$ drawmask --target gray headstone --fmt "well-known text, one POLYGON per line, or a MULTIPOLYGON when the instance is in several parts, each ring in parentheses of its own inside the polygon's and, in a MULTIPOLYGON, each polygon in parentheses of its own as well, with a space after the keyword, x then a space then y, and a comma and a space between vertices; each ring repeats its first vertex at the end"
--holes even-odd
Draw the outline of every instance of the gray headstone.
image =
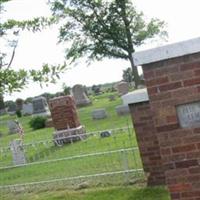
POLYGON ((116 86, 118 93, 120 96, 128 93, 129 87, 128 83, 126 82, 119 82, 116 86))
POLYGON ((18 132, 18 127, 16 123, 14 123, 16 122, 11 120, 7 122, 8 127, 9 131, 9 134, 14 134, 18 132))
POLYGON ((8 114, 13 115, 16 113, 16 106, 17 105, 13 104, 9 106, 7 110, 8 114))
POLYGON ((11 142, 10 147, 12 152, 13 160, 13 164, 16 165, 21 165, 26 163, 25 155, 22 142, 21 140, 15 140, 11 142))
POLYGON ((127 105, 120 105, 116 107, 116 111, 119 116, 129 114, 130 113, 129 106, 127 105))
POLYGON ((33 112, 33 104, 31 103, 27 103, 29 104, 23 104, 22 110, 22 114, 25 115, 31 115, 33 112))
POLYGON ((45 97, 37 97, 32 100, 33 110, 33 114, 36 115, 49 115, 50 113, 47 102, 45 97))
POLYGON ((109 98, 109 101, 114 101, 115 99, 115 95, 111 95, 107 98, 109 98))
POLYGON ((76 85, 72 88, 72 92, 77 106, 83 106, 91 104, 91 101, 90 100, 85 93, 84 89, 82 85, 76 84, 78 85, 76 85))
POLYGON ((105 109, 95 109, 97 110, 93 110, 92 113, 92 118, 95 119, 102 119, 107 118, 107 114, 105 109))

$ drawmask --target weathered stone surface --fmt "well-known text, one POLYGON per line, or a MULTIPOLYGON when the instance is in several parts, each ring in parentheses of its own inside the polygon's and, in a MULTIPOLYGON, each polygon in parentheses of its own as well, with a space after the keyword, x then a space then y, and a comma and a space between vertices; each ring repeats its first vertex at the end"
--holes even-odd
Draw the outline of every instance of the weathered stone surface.
POLYGON ((13 104, 9 106, 7 110, 8 114, 10 115, 14 115, 16 112, 16 106, 17 105, 13 104))
POLYGON ((125 82, 121 81, 123 82, 119 82, 116 86, 118 93, 120 96, 127 94, 129 89, 129 86, 127 82, 125 82))
POLYGON ((54 98, 49 101, 49 105, 53 122, 55 130, 63 130, 71 128, 76 128, 80 126, 80 122, 76 108, 75 102, 73 97, 71 96, 64 96, 60 97, 54 98))
POLYGON ((82 140, 86 138, 86 134, 85 134, 86 132, 84 127, 83 126, 79 126, 79 127, 67 129, 63 130, 55 131, 53 135, 54 143, 59 146, 62 146, 64 144, 72 143, 76 141, 82 140))
POLYGON ((48 116, 50 114, 49 111, 48 104, 46 100, 46 98, 41 96, 42 97, 37 97, 32 100, 33 110, 33 114, 35 115, 44 116, 48 116))
POLYGON ((116 107, 116 111, 119 116, 126 115, 130 113, 129 106, 127 105, 120 105, 116 107))
POLYGON ((97 109, 92 111, 92 117, 94 120, 97 119, 102 119, 107 118, 107 114, 106 110, 102 108, 103 109, 97 109))
POLYGON ((136 103, 140 102, 149 101, 149 98, 148 93, 146 88, 142 89, 135 90, 126 94, 122 96, 121 96, 123 103, 123 105, 128 105, 130 103, 132 104, 136 102, 136 103))
POLYGON ((75 99, 76 105, 79 106, 85 106, 91 104, 91 101, 90 100, 85 93, 84 89, 82 85, 76 84, 78 85, 76 85, 72 88, 72 92, 75 99))
POLYGON ((11 120, 7 122, 8 127, 9 131, 9 134, 14 134, 18 132, 18 127, 16 123, 14 122, 16 121, 11 120))
POLYGON ((69 95, 70 96, 64 96, 52 99, 49 101, 49 105, 52 117, 54 127, 56 130, 53 136, 55 143, 59 145, 59 144, 68 143, 72 141, 76 141, 81 139, 84 138, 85 129, 81 126, 80 122, 76 108, 75 102, 73 97, 69 95))
POLYGON ((24 152, 23 145, 21 140, 15 140, 11 142, 10 146, 13 158, 13 164, 16 165, 21 165, 26 163, 25 153, 24 152))
POLYGON ((31 103, 27 103, 29 104, 23 104, 22 109, 22 114, 25 115, 32 115, 33 113, 33 104, 31 103))

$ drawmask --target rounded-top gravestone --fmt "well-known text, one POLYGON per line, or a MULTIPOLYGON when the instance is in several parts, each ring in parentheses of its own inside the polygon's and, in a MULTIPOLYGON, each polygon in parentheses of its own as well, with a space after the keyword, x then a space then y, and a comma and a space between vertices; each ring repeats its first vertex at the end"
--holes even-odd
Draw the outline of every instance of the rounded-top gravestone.
POLYGON ((82 85, 78 84, 76 85, 72 88, 72 92, 75 99, 76 105, 79 106, 85 106, 91 104, 91 102, 89 98, 87 96, 82 85))
POLYGON ((121 81, 123 82, 119 82, 116 86, 118 93, 120 96, 127 94, 129 89, 129 86, 127 82, 121 81))
POLYGON ((46 116, 50 115, 49 108, 48 109, 48 104, 45 97, 39 96, 41 97, 37 97, 32 100, 33 110, 33 114, 36 115, 46 116))

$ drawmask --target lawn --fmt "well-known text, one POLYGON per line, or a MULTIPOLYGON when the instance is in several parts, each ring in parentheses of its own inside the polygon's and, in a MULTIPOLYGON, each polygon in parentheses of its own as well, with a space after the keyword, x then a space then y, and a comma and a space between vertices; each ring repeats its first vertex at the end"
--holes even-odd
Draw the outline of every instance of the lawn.
MULTIPOLYGON (((104 139, 100 138, 98 134, 92 135, 85 140, 60 147, 55 146, 52 140, 53 128, 47 128, 34 131, 30 128, 29 123, 31 116, 28 116, 18 119, 22 124, 25 130, 25 151, 27 163, 32 163, 34 164, 15 168, 3 169, 6 166, 12 166, 12 156, 8 148, 10 141, 19 137, 15 134, 10 136, 8 133, 6 121, 17 117, 5 115, 0 117, 0 131, 3 135, 0 139, 0 186, 44 181, 50 181, 55 179, 59 179, 91 175, 129 170, 141 169, 142 166, 138 149, 133 149, 138 146, 132 125, 130 115, 120 116, 116 115, 115 107, 122 103, 119 97, 114 101, 109 101, 109 93, 92 98, 93 104, 89 106, 78 109, 81 124, 85 126, 87 133, 97 131, 109 129, 114 129, 124 127, 129 127, 126 129, 120 130, 112 134, 112 136, 104 139), (100 120, 92 120, 91 113, 93 109, 105 108, 108 114, 108 118, 100 120), (44 163, 40 163, 47 160, 51 162, 44 163), (82 157, 76 158, 77 155, 82 157), (123 149, 128 150, 123 152, 123 149), (107 154, 108 151, 112 153, 107 154)), ((91 189, 80 191, 73 191, 80 183, 85 181, 82 178, 75 181, 62 182, 61 187, 59 187, 59 182, 54 183, 52 188, 52 184, 49 185, 49 191, 39 193, 37 189, 24 194, 20 193, 15 194, 3 195, 2 199, 36 199, 41 200, 50 199, 67 199, 88 200, 92 199, 99 200, 109 199, 124 200, 138 199, 161 200, 169 199, 167 193, 164 188, 151 189, 147 189, 131 187, 123 187, 124 182, 128 185, 135 180, 145 181, 143 174, 129 172, 120 174, 98 177, 86 180, 91 189), (63 186, 67 187, 69 191, 61 190, 63 186), (140 194, 147 195, 141 199, 140 194), (104 188, 99 187, 104 185, 104 188), (115 185, 115 188, 110 187, 115 185), (69 190, 70 187, 74 189, 69 190)), ((38 189, 41 189, 39 184, 38 189)))
POLYGON ((76 191, 72 190, 68 191, 64 190, 60 191, 54 191, 38 192, 34 193, 32 192, 23 194, 12 194, 2 195, 1 200, 7 200, 11 199, 20 200, 70 200, 170 200, 169 194, 168 193, 165 188, 140 188, 135 187, 131 186, 133 187, 110 187, 106 188, 88 189, 80 190, 76 191))

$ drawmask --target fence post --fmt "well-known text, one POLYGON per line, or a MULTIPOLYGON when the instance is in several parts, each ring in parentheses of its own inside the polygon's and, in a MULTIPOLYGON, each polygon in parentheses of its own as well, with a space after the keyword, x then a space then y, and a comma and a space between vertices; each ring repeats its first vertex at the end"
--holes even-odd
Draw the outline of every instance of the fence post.
POLYGON ((127 172, 129 168, 128 167, 128 162, 127 153, 124 149, 121 151, 122 155, 122 169, 124 172, 124 183, 127 184, 129 179, 128 174, 128 172, 127 172))

